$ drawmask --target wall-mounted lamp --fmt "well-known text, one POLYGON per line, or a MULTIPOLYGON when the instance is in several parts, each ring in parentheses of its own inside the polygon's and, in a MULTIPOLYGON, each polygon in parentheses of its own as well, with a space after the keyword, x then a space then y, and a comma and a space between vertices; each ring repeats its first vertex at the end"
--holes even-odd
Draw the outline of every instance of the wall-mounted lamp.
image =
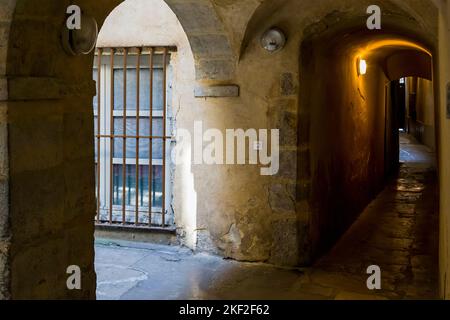
POLYGON ((80 22, 80 27, 78 28, 70 29, 64 26, 62 32, 62 44, 64 49, 68 54, 73 55, 89 54, 95 47, 97 41, 98 33, 98 26, 96 20, 92 17, 81 13, 80 22))
POLYGON ((279 51, 285 47, 287 39, 285 33, 280 29, 276 27, 272 27, 264 33, 261 39, 261 46, 266 50, 271 53, 273 53, 279 51))
POLYGON ((363 59, 358 59, 358 75, 365 75, 367 72, 367 61, 363 59))

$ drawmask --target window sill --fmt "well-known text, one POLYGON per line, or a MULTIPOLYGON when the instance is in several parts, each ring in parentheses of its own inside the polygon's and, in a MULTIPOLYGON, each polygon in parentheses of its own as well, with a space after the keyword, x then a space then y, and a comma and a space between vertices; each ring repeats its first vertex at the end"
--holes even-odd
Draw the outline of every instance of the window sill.
POLYGON ((150 227, 146 226, 124 225, 117 223, 119 224, 100 223, 96 223, 95 226, 96 230, 103 231, 124 231, 138 233, 154 233, 165 234, 176 235, 176 228, 173 226, 169 226, 165 228, 154 226, 150 227))

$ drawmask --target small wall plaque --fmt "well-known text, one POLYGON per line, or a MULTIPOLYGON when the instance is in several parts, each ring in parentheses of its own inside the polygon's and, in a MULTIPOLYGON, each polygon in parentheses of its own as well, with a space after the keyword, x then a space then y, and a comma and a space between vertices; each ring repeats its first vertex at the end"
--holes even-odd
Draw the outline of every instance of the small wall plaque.
POLYGON ((195 89, 194 94, 196 98, 211 98, 234 97, 239 97, 239 86, 237 85, 219 85, 215 86, 197 86, 195 89))

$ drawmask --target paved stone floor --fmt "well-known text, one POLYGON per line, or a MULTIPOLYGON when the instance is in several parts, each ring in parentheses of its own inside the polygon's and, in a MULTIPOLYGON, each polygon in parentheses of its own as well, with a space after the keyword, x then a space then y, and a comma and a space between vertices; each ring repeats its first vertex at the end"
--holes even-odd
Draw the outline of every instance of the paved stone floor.
POLYGON ((367 209, 332 251, 311 268, 302 270, 281 269, 262 264, 239 263, 204 254, 194 254, 183 248, 98 239, 96 247, 96 266, 98 277, 98 289, 97 294, 99 299, 141 299, 299 299, 437 299, 438 267, 438 241, 437 190, 434 166, 434 155, 425 147, 418 144, 408 136, 402 135, 401 167, 399 174, 367 209), (366 268, 371 265, 379 265, 382 271, 382 290, 375 292, 368 290, 366 284, 367 279, 366 268))

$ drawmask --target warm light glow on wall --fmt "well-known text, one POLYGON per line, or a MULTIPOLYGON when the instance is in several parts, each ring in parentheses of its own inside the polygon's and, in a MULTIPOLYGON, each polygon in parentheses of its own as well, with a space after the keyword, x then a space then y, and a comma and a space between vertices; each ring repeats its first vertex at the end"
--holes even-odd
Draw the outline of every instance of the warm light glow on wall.
POLYGON ((361 75, 365 75, 367 72, 367 64, 366 60, 362 59, 359 59, 358 68, 358 74, 361 75))
POLYGON ((380 55, 379 50, 390 50, 391 53, 394 50, 411 50, 411 49, 420 51, 432 56, 431 52, 422 46, 416 43, 407 40, 403 40, 398 38, 380 38, 382 39, 373 40, 368 43, 360 48, 356 51, 354 56, 357 61, 357 72, 358 76, 364 75, 367 73, 368 65, 367 61, 374 55, 380 55), (361 58, 364 57, 365 59, 361 58))
POLYGON ((384 47, 402 47, 406 49, 414 49, 425 52, 426 53, 431 56, 432 54, 430 51, 420 45, 410 41, 398 39, 382 39, 384 40, 380 40, 372 42, 364 48, 365 49, 360 52, 360 54, 366 54, 372 51, 374 51, 380 49, 384 47))

